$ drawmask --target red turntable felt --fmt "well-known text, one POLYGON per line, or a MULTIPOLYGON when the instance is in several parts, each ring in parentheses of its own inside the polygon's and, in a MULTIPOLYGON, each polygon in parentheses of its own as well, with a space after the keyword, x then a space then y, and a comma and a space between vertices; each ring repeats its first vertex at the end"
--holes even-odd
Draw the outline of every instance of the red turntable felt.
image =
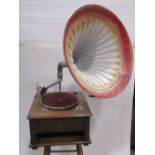
POLYGON ((48 93, 44 96, 42 98, 42 102, 43 106, 44 106, 49 109, 54 109, 59 110, 71 108, 77 105, 78 103, 78 99, 74 94, 66 92, 54 92, 52 93, 48 93))

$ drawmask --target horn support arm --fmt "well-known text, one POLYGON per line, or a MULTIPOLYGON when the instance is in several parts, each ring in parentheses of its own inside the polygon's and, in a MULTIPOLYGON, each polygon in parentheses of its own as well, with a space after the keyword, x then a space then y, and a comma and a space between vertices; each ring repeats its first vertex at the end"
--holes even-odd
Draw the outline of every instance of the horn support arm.
POLYGON ((67 67, 66 62, 64 60, 58 63, 57 72, 57 77, 59 81, 60 79, 59 86, 59 91, 61 91, 61 83, 63 79, 63 68, 66 67, 67 67))

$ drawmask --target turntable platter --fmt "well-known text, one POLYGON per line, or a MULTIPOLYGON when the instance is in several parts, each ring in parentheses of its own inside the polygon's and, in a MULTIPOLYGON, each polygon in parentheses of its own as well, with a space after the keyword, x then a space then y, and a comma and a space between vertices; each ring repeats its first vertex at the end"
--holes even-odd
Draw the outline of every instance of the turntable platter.
POLYGON ((49 109, 54 109, 58 110, 67 109, 71 108, 77 105, 78 103, 78 99, 74 94, 66 92, 55 92, 53 93, 49 93, 45 95, 42 99, 42 102, 43 106, 49 109))

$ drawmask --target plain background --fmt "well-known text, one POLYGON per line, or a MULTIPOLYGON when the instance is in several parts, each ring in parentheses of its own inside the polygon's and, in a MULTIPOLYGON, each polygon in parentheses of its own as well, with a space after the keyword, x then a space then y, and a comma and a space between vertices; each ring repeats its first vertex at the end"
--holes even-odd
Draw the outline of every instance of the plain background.
MULTIPOLYGON (((149 0, 145 1, 137 0, 135 1, 136 5, 136 28, 135 26, 136 34, 135 38, 136 44, 136 49, 135 53, 136 63, 136 73, 135 77, 136 83, 136 155, 154 155, 155 153, 154 145, 155 133, 155 111, 155 99, 154 95, 155 77, 155 72, 154 68, 155 64, 154 57, 155 59, 155 48, 154 44, 155 28, 155 22, 154 18, 155 12, 154 5, 155 7, 155 1, 149 0)), ((5 0, 1 2, 0 9, 1 28, 0 29, 0 71, 1 69, 0 83, 1 105, 0 120, 1 124, 0 131, 0 135, 1 139, 0 143, 1 149, 1 153, 6 154, 10 154, 19 155, 19 148, 21 145, 21 141, 19 144, 19 103, 20 105, 19 98, 19 5, 18 1, 5 0), (11 93, 5 93, 11 91, 11 93)), ((20 154, 23 154, 21 150, 20 154)))
MULTIPOLYGON (((36 84, 45 85, 51 83, 56 77, 57 63, 63 59, 63 50, 62 46, 63 32, 67 21, 70 16, 76 9, 85 4, 94 3, 100 4, 112 10, 123 22, 128 32, 134 48, 134 0, 127 1, 121 0, 116 1, 112 0, 96 1, 87 1, 78 0, 80 1, 69 0, 71 1, 49 0, 29 0, 25 1, 21 0, 20 3, 20 45, 19 49, 20 61, 20 122, 20 155, 42 155, 42 149, 35 150, 35 151, 28 148, 29 142, 29 125, 26 118, 35 93, 36 84)), ((119 95, 113 98, 107 99, 93 99, 86 96, 94 116, 91 120, 91 135, 92 143, 89 147, 84 147, 84 155, 91 155, 130 155, 130 127, 131 121, 132 101, 133 91, 134 75, 133 75, 126 89, 119 95)), ((67 69, 64 71, 63 90, 81 90, 72 78, 67 69)), ((58 88, 56 86, 53 90, 58 88)))

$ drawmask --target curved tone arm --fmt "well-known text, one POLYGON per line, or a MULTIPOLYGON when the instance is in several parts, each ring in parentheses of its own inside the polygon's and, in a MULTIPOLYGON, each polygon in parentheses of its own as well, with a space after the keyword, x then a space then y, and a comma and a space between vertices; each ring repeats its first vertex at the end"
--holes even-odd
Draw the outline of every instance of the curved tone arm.
POLYGON ((59 84, 59 91, 61 91, 61 84, 63 77, 63 68, 66 67, 67 67, 65 61, 62 61, 58 63, 57 72, 57 80, 56 80, 51 84, 45 87, 37 87, 37 91, 40 92, 41 96, 45 96, 44 95, 48 89, 58 84, 59 84))

